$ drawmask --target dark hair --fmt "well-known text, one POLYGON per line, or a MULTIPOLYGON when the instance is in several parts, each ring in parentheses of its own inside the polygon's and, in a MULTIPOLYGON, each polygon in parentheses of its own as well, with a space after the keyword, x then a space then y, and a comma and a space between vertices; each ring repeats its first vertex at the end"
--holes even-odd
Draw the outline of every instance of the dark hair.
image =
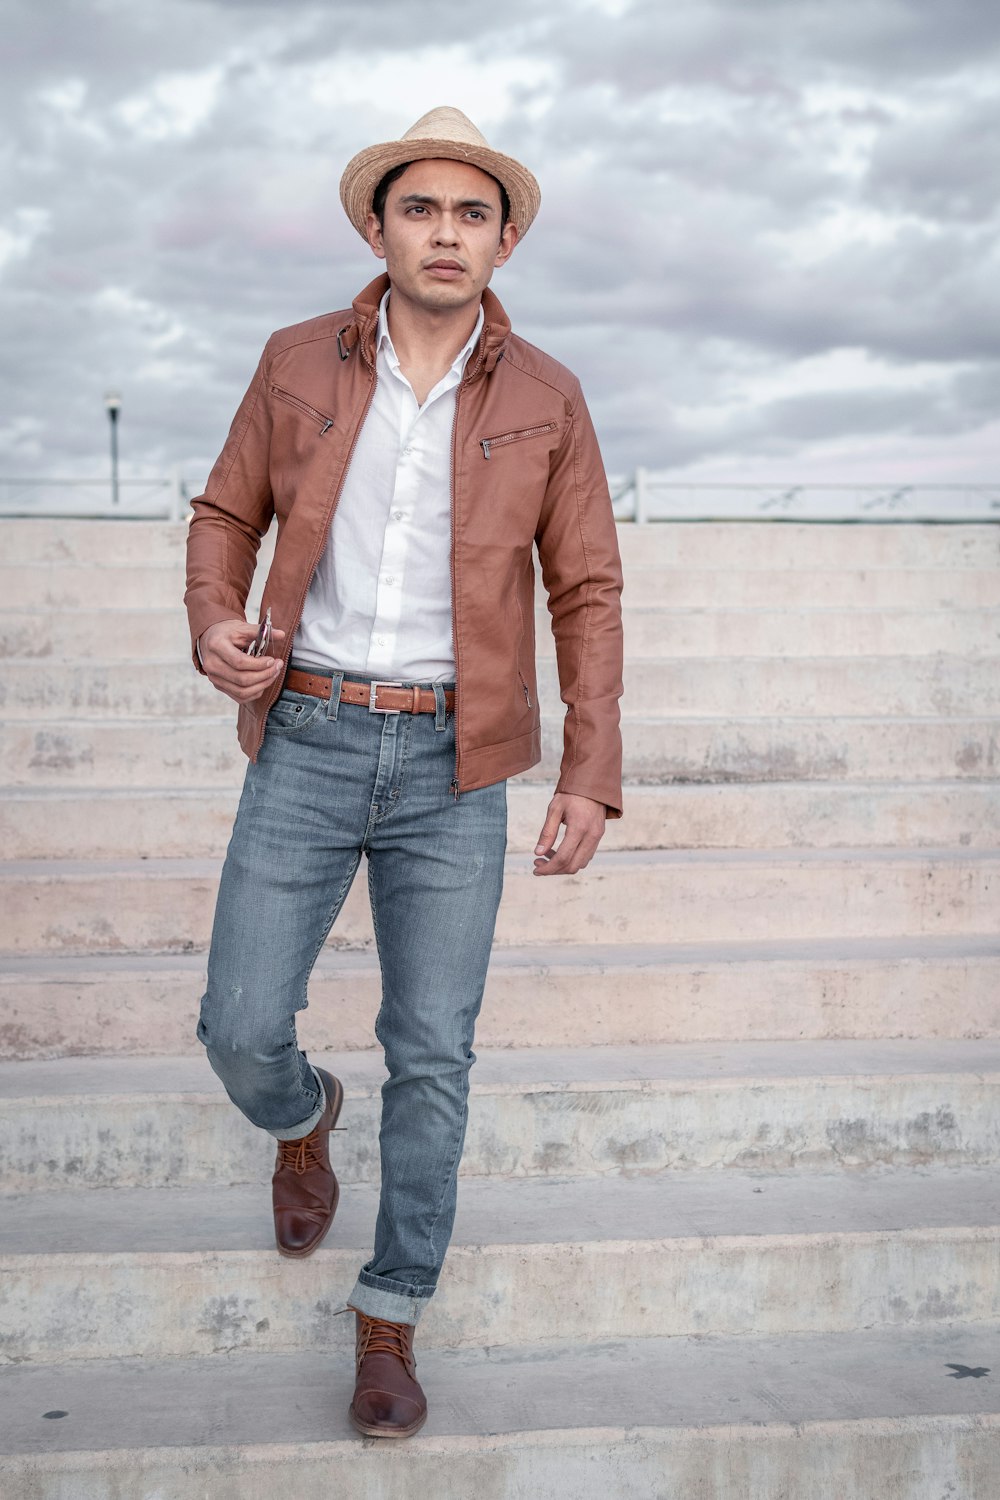
MULTIPOLYGON (((377 185, 373 194, 372 209, 380 224, 384 224, 384 211, 389 187, 403 175, 412 162, 404 162, 386 172, 377 185)), ((501 233, 510 218, 510 203, 508 194, 503 184, 491 174, 486 173, 496 185, 499 191, 501 211, 501 233)))

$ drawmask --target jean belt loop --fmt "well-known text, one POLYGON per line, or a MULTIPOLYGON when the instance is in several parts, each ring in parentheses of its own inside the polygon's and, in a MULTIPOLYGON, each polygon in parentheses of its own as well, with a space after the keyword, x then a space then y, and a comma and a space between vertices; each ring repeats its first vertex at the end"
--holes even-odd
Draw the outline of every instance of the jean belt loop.
POLYGON ((328 720, 337 720, 339 711, 341 690, 344 674, 344 670, 339 670, 332 673, 330 687, 330 696, 328 701, 327 716, 328 720))
POLYGON ((440 682, 434 682, 433 686, 435 701, 435 731, 443 731, 446 727, 446 713, 444 688, 440 682))

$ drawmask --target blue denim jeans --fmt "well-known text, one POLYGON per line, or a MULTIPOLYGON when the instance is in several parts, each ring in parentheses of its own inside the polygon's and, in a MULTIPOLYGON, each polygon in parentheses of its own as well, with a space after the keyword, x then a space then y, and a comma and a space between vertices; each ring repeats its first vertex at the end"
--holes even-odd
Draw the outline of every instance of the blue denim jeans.
POLYGON ((389 714, 339 702, 340 673, 336 673, 329 702, 285 689, 270 712, 257 762, 249 764, 219 888, 198 1036, 231 1099, 252 1122, 283 1140, 308 1134, 323 1113, 323 1087, 296 1040, 295 1013, 305 1007, 310 973, 364 856, 382 979, 382 1002, 375 1028, 387 1064, 380 1129, 381 1190, 373 1256, 362 1268, 348 1301, 370 1316, 415 1324, 435 1288, 453 1228, 459 1163, 464 1143, 474 1027, 480 1008, 502 884, 507 822, 506 781, 453 797, 454 717, 444 709, 444 684, 436 685, 437 712, 389 714))

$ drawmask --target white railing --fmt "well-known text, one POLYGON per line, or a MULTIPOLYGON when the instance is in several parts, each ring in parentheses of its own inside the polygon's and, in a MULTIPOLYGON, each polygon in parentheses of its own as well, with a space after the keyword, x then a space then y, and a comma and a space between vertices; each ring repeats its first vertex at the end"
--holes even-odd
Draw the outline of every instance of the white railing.
POLYGON ((89 518, 153 519, 182 520, 188 509, 188 492, 180 473, 140 478, 121 478, 118 483, 120 498, 117 505, 112 502, 110 481, 105 477, 89 478, 0 478, 0 516, 33 516, 89 518))
POLYGON ((671 478, 668 472, 654 472, 639 467, 632 476, 612 478, 611 486, 616 518, 640 522, 664 520, 763 519, 822 521, 1000 521, 1000 484, 907 484, 683 483, 671 478))
MULTIPOLYGON (((1000 521, 1000 484, 911 484, 905 485, 849 484, 683 483, 671 478, 669 471, 654 472, 641 467, 629 475, 610 476, 610 484, 615 516, 620 521, 712 520, 899 521, 942 521, 965 522, 1000 521)), ((183 520, 189 511, 189 491, 179 473, 166 476, 121 479, 119 505, 113 505, 107 478, 0 478, 0 516, 45 516, 183 520)))

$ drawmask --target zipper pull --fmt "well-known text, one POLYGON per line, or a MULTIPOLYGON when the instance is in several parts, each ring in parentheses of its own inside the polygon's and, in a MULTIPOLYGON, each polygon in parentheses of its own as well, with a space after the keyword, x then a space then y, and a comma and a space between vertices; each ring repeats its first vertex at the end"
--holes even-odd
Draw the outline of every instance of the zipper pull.
POLYGON ((327 419, 320 430, 320 436, 325 435, 328 430, 334 426, 334 423, 332 419, 327 419))
POLYGON ((522 685, 527 705, 530 708, 532 705, 527 686, 526 684, 522 682, 522 685))
POLYGON ((490 439, 484 439, 480 441, 480 446, 482 447, 484 458, 488 460, 490 457, 490 439))
POLYGON ((458 779, 454 778, 451 783, 454 799, 457 803, 459 799, 460 792, 458 779))

